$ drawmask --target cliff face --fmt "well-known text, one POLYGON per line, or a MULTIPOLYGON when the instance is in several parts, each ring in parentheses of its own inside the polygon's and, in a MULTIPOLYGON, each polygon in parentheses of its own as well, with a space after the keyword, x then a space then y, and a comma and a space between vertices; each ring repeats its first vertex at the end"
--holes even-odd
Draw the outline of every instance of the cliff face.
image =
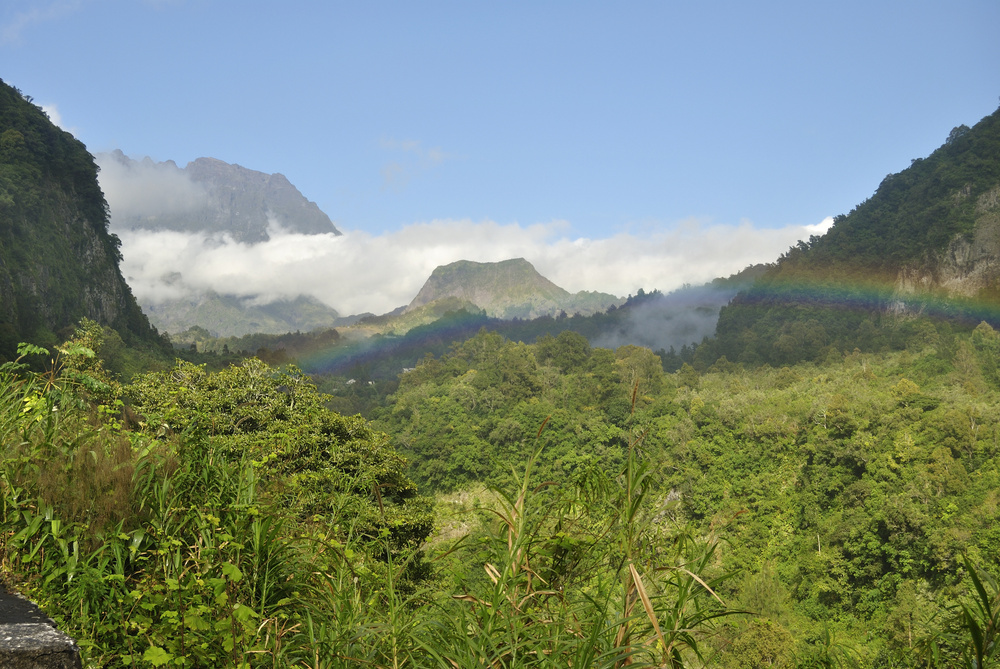
MULTIPOLYGON (((974 209, 975 221, 971 235, 956 235, 946 249, 938 254, 929 262, 919 266, 910 266, 900 269, 896 283, 896 293, 900 295, 911 295, 923 292, 942 292, 948 296, 975 299, 988 299, 1000 292, 1000 184, 976 197, 974 209)), ((959 199, 969 196, 964 189, 954 196, 959 199)))
POLYGON ((269 240, 268 228, 275 225, 287 231, 302 234, 340 233, 326 214, 313 202, 306 199, 298 189, 281 174, 267 174, 212 158, 199 158, 181 169, 172 161, 157 163, 148 158, 136 162, 117 150, 97 157, 103 170, 102 183, 107 190, 111 207, 112 229, 120 231, 137 229, 216 233, 229 233, 237 242, 254 243, 269 240))
POLYGON ((0 357, 10 357, 19 341, 51 344, 84 317, 115 328, 125 339, 156 339, 156 332, 149 326, 119 270, 119 240, 108 231, 107 205, 97 181, 97 166, 83 144, 51 123, 43 111, 14 88, 0 81, 0 357))

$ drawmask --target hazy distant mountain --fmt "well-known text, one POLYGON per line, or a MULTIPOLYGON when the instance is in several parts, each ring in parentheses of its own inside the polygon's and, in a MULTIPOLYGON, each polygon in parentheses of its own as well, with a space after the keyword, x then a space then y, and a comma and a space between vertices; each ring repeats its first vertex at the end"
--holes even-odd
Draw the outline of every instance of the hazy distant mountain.
POLYGON ((286 231, 304 234, 340 233, 329 218, 315 203, 308 200, 282 174, 267 174, 211 158, 199 158, 180 169, 173 161, 156 163, 147 157, 136 162, 118 150, 111 153, 98 154, 97 159, 102 169, 101 183, 106 191, 111 210, 111 226, 113 231, 141 229, 217 233, 229 233, 236 241, 250 243, 269 240, 268 229, 277 226, 286 231))
POLYGON ((556 314, 562 311, 587 315, 599 312, 622 302, 620 298, 609 294, 584 291, 573 294, 556 285, 538 273, 523 257, 494 263, 480 263, 463 260, 436 268, 406 310, 410 311, 444 298, 457 298, 468 302, 485 311, 489 317, 508 319, 518 318, 527 319, 556 314))
POLYGON ((314 298, 301 296, 293 300, 280 300, 264 304, 255 304, 250 300, 228 295, 209 294, 144 305, 143 308, 149 319, 159 330, 173 334, 180 333, 194 326, 202 327, 216 337, 240 336, 251 333, 280 334, 299 331, 306 332, 321 328, 337 326, 349 321, 340 318, 336 311, 314 298))

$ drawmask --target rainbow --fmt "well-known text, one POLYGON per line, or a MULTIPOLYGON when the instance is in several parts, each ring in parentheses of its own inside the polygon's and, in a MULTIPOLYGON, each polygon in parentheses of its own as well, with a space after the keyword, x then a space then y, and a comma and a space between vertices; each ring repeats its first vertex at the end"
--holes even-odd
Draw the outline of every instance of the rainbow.
POLYGON ((857 311, 871 314, 920 316, 972 326, 984 321, 994 326, 1000 324, 1000 290, 995 296, 987 294, 973 298, 949 296, 940 290, 923 292, 900 292, 895 282, 852 278, 841 280, 798 278, 793 280, 780 278, 758 281, 749 289, 739 294, 733 303, 740 305, 799 307, 857 311))
MULTIPOLYGON (((873 316, 876 323, 917 316, 969 329, 984 321, 1000 329, 1000 292, 996 299, 988 295, 974 299, 950 297, 941 292, 900 293, 894 281, 847 277, 814 279, 800 276, 793 278, 764 278, 740 293, 722 310, 717 331, 719 337, 732 336, 763 319, 772 318, 778 321, 817 319, 827 325, 835 321, 842 326, 856 325, 866 316, 873 316)), ((361 379, 394 378, 406 368, 413 367, 428 354, 439 357, 450 350, 454 342, 470 338, 483 328, 518 338, 517 324, 463 311, 449 312, 432 323, 415 327, 404 335, 375 335, 366 339, 342 338, 334 343, 305 343, 288 353, 309 374, 330 374, 361 379)), ((576 317, 539 325, 534 331, 547 330, 552 334, 588 325, 582 333, 592 335, 596 324, 590 321, 607 315, 578 319, 576 317)), ((679 301, 663 303, 663 309, 676 309, 679 301)), ((655 301, 642 305, 645 310, 656 308, 655 301)), ((630 307, 618 307, 619 316, 630 307)))

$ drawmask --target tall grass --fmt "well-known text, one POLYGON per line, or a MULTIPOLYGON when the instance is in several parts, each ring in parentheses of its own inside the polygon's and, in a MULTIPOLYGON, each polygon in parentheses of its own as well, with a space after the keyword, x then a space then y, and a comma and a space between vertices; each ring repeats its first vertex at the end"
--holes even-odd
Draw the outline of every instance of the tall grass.
POLYGON ((475 565, 471 577, 452 583, 447 566, 433 586, 402 597, 394 585, 404 566, 391 564, 378 588, 366 590, 347 559, 325 578, 322 589, 308 599, 305 621, 291 641, 295 649, 288 654, 302 667, 376 666, 381 667, 580 667, 703 666, 704 640, 714 633, 714 620, 732 612, 713 590, 722 575, 714 572, 714 539, 670 522, 663 504, 649 500, 649 468, 636 438, 630 446, 625 470, 611 477, 596 469, 570 483, 536 482, 531 478, 537 451, 508 490, 495 490, 497 503, 482 511, 481 532, 440 554, 445 565, 475 565))

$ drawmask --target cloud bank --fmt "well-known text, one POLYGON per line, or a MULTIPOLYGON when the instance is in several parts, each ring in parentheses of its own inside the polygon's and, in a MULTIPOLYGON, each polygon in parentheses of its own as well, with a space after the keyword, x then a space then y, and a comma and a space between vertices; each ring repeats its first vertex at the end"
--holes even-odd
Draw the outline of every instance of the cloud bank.
MULTIPOLYGON (((341 235, 292 233, 272 219, 266 242, 242 243, 226 233, 150 230, 158 217, 181 216, 204 206, 207 192, 171 161, 157 163, 148 158, 131 162, 118 152, 98 154, 100 182, 111 208, 111 229, 122 239, 122 271, 140 302, 147 305, 214 292, 265 302, 304 295, 315 297, 345 315, 368 312, 382 314, 410 302, 436 267, 460 260, 491 262, 524 257, 544 276, 571 292, 600 291, 624 297, 641 289, 668 292, 684 284, 698 284, 730 275, 754 263, 771 262, 799 240, 824 232, 833 222, 829 218, 817 224, 770 229, 758 227, 749 221, 728 225, 693 219, 669 225, 645 224, 607 238, 592 239, 573 235, 569 221, 554 221, 525 225, 485 220, 454 219, 419 222, 379 235, 347 230, 341 235)), ((440 149, 428 149, 418 142, 383 139, 384 148, 417 157, 430 164, 438 160, 440 149)))
POLYGON ((415 223, 379 236, 352 230, 340 236, 292 234, 277 228, 269 231, 271 240, 255 244, 238 243, 227 235, 141 230, 118 230, 124 258, 121 269, 141 303, 152 304, 209 291, 257 298, 261 302, 310 294, 344 314, 371 312, 380 314, 409 303, 435 267, 459 260, 490 262, 523 256, 543 275, 571 292, 590 290, 624 296, 642 289, 669 291, 685 283, 696 284, 736 272, 750 264, 773 261, 797 241, 828 227, 831 219, 815 226, 791 226, 775 229, 760 228, 747 221, 734 226, 691 220, 674 226, 600 239, 573 237, 567 222, 559 221, 526 226, 465 219, 415 223))

